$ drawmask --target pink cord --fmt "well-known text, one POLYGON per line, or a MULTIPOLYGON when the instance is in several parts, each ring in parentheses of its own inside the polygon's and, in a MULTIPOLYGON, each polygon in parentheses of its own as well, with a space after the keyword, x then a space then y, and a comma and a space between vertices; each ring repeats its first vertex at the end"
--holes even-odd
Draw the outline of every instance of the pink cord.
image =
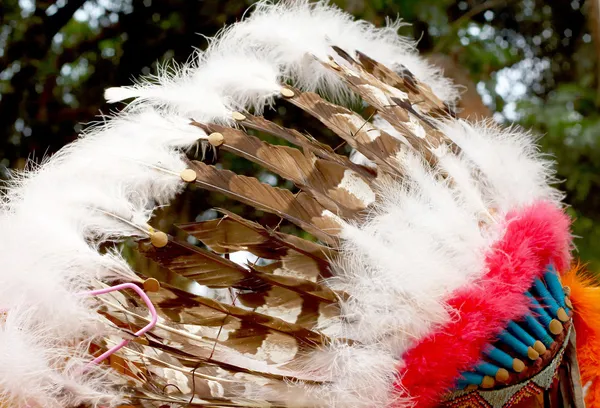
MULTIPOLYGON (((145 326, 134 334, 137 337, 141 336, 156 326, 158 318, 156 310, 150 299, 145 292, 136 285, 132 283, 124 283, 106 288, 92 291, 84 293, 85 295, 96 296, 125 289, 132 289, 140 296, 147 306, 150 311, 152 318, 148 325, 145 326)), ((86 365, 85 370, 89 369, 92 366, 100 363, 125 346, 131 341, 127 339, 125 339, 105 352, 86 365)))

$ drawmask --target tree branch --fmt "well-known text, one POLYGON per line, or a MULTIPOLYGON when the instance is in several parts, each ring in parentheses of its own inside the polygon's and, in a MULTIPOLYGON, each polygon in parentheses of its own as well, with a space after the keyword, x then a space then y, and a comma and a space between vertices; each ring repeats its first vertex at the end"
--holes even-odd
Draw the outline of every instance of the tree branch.
POLYGON ((0 110, 2 114, 0 118, 0 133, 7 140, 16 119, 19 117, 19 109, 28 92, 34 86, 33 81, 38 71, 38 62, 46 57, 50 49, 54 35, 71 19, 76 10, 84 4, 86 0, 69 0, 67 4, 50 17, 46 17, 45 10, 46 2, 39 2, 39 6, 30 19, 31 23, 24 35, 22 40, 14 42, 6 47, 4 58, 0 59, 0 72, 4 71, 11 63, 18 60, 21 64, 20 70, 11 79, 10 84, 11 92, 3 94, 0 103, 0 110))
POLYGON ((596 94, 596 100, 595 102, 597 107, 600 107, 600 0, 592 0, 589 2, 588 11, 589 27, 592 34, 596 53, 596 85, 597 89, 596 94))
POLYGON ((119 36, 122 32, 122 27, 120 23, 115 23, 115 24, 104 28, 96 35, 93 37, 82 41, 71 47, 64 49, 57 59, 57 69, 61 67, 65 64, 75 61, 80 56, 86 52, 96 49, 101 41, 119 36))
POLYGON ((451 33, 442 40, 437 43, 432 52, 433 53, 437 53, 442 52, 451 41, 455 39, 460 28, 474 17, 483 12, 501 6, 505 6, 515 0, 487 0, 486 2, 476 5, 453 22, 450 24, 451 33))
POLYGON ((87 0, 68 0, 67 4, 58 10, 55 14, 48 18, 46 18, 45 27, 45 33, 51 42, 52 38, 56 35, 61 28, 67 24, 77 10, 82 7, 87 0))
POLYGON ((37 7, 32 17, 30 17, 31 23, 25 32, 22 39, 8 44, 5 51, 4 55, 0 60, 0 72, 4 71, 12 62, 24 58, 30 58, 40 60, 46 56, 51 45, 53 37, 57 34, 64 25, 66 25, 73 15, 87 0, 69 0, 67 4, 50 17, 46 16, 45 12, 47 4, 43 4, 37 7))

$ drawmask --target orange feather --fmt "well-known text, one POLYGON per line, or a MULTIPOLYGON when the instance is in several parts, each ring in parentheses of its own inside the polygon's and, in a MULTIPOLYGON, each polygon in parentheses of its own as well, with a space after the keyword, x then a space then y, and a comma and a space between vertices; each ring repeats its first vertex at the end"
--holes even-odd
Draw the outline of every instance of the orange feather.
POLYGON ((580 265, 576 265, 562 276, 562 284, 571 288, 570 297, 574 307, 574 321, 577 338, 577 352, 582 383, 587 390, 585 400, 587 408, 600 408, 600 281, 585 271, 580 265))

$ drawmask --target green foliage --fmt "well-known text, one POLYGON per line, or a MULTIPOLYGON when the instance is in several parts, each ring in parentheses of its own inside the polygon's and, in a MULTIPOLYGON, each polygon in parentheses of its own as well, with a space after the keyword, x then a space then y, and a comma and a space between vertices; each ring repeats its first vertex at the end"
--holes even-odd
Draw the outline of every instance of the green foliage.
POLYGON ((540 140, 542 148, 557 159, 559 176, 564 180, 561 184, 561 188, 566 191, 571 214, 576 220, 574 224, 574 235, 582 238, 576 240, 580 255, 586 261, 592 263, 592 268, 597 270, 600 265, 600 253, 598 249, 600 234, 600 227, 597 216, 600 205, 600 114, 595 107, 596 91, 591 88, 582 87, 575 83, 560 84, 546 100, 534 98, 524 100, 518 105, 521 116, 521 122, 524 126, 536 128, 546 135, 540 140))

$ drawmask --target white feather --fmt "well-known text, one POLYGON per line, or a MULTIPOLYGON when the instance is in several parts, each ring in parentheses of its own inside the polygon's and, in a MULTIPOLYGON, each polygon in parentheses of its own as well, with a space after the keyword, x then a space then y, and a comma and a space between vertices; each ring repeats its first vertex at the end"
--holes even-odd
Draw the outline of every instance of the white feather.
POLYGON ((351 54, 358 50, 389 66, 398 64, 406 66, 416 77, 428 84, 439 97, 451 103, 457 98, 458 93, 448 80, 442 77, 438 71, 416 55, 414 44, 397 34, 400 23, 395 23, 383 28, 376 28, 370 23, 360 20, 355 20, 348 14, 336 8, 329 6, 327 1, 311 2, 305 0, 274 2, 263 1, 255 5, 250 17, 224 31, 210 46, 207 53, 229 53, 242 49, 252 49, 261 54, 264 59, 276 62, 283 77, 292 79, 299 88, 312 91, 317 89, 337 99, 348 95, 348 91, 335 77, 314 61, 312 55, 322 60, 327 60, 332 45, 338 46, 351 54))
POLYGON ((356 21, 349 15, 323 2, 312 3, 306 0, 280 2, 276 4, 264 1, 257 3, 248 18, 223 30, 210 44, 206 52, 197 52, 187 64, 164 66, 158 74, 129 87, 107 89, 105 95, 109 102, 135 98, 126 108, 132 110, 144 104, 150 104, 185 117, 192 117, 199 121, 226 122, 231 121, 231 111, 251 109, 260 114, 264 106, 271 104, 284 81, 289 81, 304 90, 312 91, 318 90, 337 100, 346 99, 351 93, 334 74, 325 69, 314 57, 324 61, 332 54, 331 45, 337 45, 351 54, 358 50, 389 66, 404 65, 418 78, 428 85, 443 99, 451 104, 458 96, 457 90, 437 70, 418 57, 412 43, 397 35, 399 22, 380 29, 364 21, 356 21))
POLYGON ((59 336, 49 335, 37 324, 37 317, 34 311, 15 307, 6 313, 6 317, 0 326, 0 402, 3 406, 18 407, 35 407, 60 408, 76 406, 85 403, 94 406, 114 407, 124 401, 121 394, 109 372, 99 367, 93 367, 84 373, 82 370, 83 365, 89 361, 88 342, 82 339, 76 346, 64 344, 59 336))
POLYGON ((447 137, 460 147, 463 160, 467 161, 471 167, 482 174, 480 184, 487 190, 486 198, 494 209, 502 213, 531 203, 536 200, 545 199, 559 204, 563 194, 551 186, 555 182, 554 177, 553 161, 548 157, 542 154, 535 142, 533 135, 515 126, 503 129, 491 121, 486 121, 474 124, 461 120, 441 122, 441 129, 447 137))

